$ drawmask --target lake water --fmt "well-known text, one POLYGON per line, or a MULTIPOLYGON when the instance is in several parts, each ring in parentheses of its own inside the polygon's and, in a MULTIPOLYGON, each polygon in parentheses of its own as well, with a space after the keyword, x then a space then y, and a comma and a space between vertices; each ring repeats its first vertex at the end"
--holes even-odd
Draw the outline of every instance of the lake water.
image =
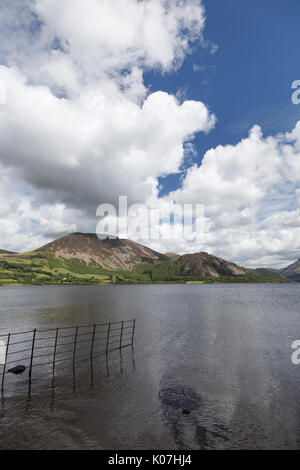
POLYGON ((72 367, 58 367, 53 383, 49 374, 34 371, 30 395, 27 386, 27 375, 9 376, 0 410, 0 449, 233 449, 246 448, 257 449, 300 448, 300 367, 291 363, 291 343, 300 337, 300 285, 171 285, 117 286, 1 287, 0 292, 1 333, 8 331, 114 321, 137 318, 134 348, 126 348, 95 359, 92 368, 89 361, 82 361, 77 365, 74 374, 72 367), (183 407, 191 411, 188 415, 182 413, 183 407))

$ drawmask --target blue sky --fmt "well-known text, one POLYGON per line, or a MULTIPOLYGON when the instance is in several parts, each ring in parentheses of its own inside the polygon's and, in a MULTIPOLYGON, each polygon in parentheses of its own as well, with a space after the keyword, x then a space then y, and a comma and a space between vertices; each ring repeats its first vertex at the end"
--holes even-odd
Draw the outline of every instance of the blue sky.
MULTIPOLYGON (((265 136, 291 130, 300 117, 300 106, 296 106, 291 103, 291 83, 300 77, 299 56, 300 32, 300 2, 296 0, 205 0, 206 14, 205 40, 218 45, 218 51, 212 56, 209 47, 194 46, 192 54, 187 56, 179 70, 173 73, 161 75, 158 71, 144 73, 145 83, 154 91, 162 89, 175 94, 179 89, 183 90, 185 99, 202 100, 217 117, 218 121, 214 130, 207 134, 198 134, 194 141, 198 155, 194 162, 200 163, 205 151, 218 145, 235 144, 247 136, 249 130, 255 123, 260 125, 265 136), (194 72, 194 64, 199 65, 202 69, 194 72)), ((159 180, 163 186, 161 196, 180 186, 180 175, 175 174, 159 180)))

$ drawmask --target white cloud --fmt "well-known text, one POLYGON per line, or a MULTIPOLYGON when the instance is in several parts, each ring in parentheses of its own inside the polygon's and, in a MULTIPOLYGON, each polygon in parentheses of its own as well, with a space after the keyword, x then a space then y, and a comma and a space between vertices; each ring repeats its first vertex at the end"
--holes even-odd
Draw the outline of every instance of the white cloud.
POLYGON ((37 0, 35 9, 39 16, 45 24, 43 34, 49 42, 56 37, 60 40, 72 59, 85 70, 94 71, 97 76, 99 70, 123 69, 134 64, 142 64, 149 67, 160 67, 164 70, 168 70, 173 66, 175 61, 182 60, 189 47, 189 41, 200 37, 204 26, 204 11, 199 1, 195 0, 186 1, 178 0, 163 1, 157 0, 138 1, 134 0, 89 0, 88 9, 85 0, 37 0))
MULTIPOLYGON (((104 202, 117 203, 119 195, 128 195, 129 203, 144 202, 163 206, 168 199, 183 203, 204 203, 206 215, 206 242, 204 246, 194 246, 184 240, 169 242, 153 242, 153 248, 167 251, 190 252, 202 249, 249 266, 283 265, 299 257, 300 195, 300 121, 290 133, 264 138, 259 126, 254 126, 248 136, 236 145, 218 146, 206 152, 200 165, 194 165, 186 172, 181 188, 160 200, 158 196, 158 177, 178 172, 186 156, 194 152, 192 141, 196 132, 210 132, 216 121, 205 105, 198 101, 179 99, 163 91, 152 93, 144 87, 143 74, 145 70, 154 69, 164 74, 179 67, 194 40, 208 47, 203 37, 205 14, 200 0, 89 0, 89 7, 84 0, 16 0, 0 4, 0 80, 6 91, 6 105, 0 105, 0 227, 2 248, 27 250, 40 245, 57 235, 74 230, 96 230, 95 207, 104 202)), ((203 64, 196 64, 194 70, 201 71, 203 64)), ((217 48, 210 45, 212 54, 217 48)))
MULTIPOLYGON (((179 190, 171 192, 167 198, 181 204, 188 203, 201 203, 205 204, 206 226, 206 236, 205 245, 194 247, 196 251, 202 249, 251 267, 260 266, 282 266, 299 257, 300 213, 299 191, 300 183, 300 123, 297 123, 295 129, 290 133, 264 138, 258 125, 252 128, 248 137, 235 145, 219 146, 206 152, 200 165, 190 167, 179 190)), ((181 244, 180 249, 185 252, 190 251, 190 246, 181 244)))
MULTIPOLYGON (((84 0, 16 0, 10 4, 0 3, 0 80, 6 89, 6 105, 0 107, 0 158, 2 172, 9 171, 12 179, 21 184, 15 196, 15 207, 23 213, 22 219, 5 219, 15 232, 25 236, 24 217, 34 220, 34 234, 28 229, 28 238, 59 233, 78 225, 94 231, 89 218, 95 214, 96 208, 102 202, 116 202, 119 194, 127 194, 131 202, 141 202, 150 197, 159 177, 179 170, 193 136, 200 131, 207 132, 213 127, 215 120, 203 103, 194 101, 178 102, 176 98, 164 92, 149 93, 143 82, 143 70, 153 68, 166 72, 179 66, 193 41, 201 39, 204 26, 204 11, 200 0, 125 0, 90 0, 88 7, 84 0), (21 201, 25 184, 32 196, 25 195, 21 201), (70 222, 70 213, 74 215, 73 226, 70 222), (45 213, 50 220, 47 225, 45 213)), ((21 244, 15 240, 17 249, 21 244)))
POLYGON ((0 221, 1 247, 14 251, 28 251, 36 248, 53 239, 54 237, 64 233, 77 230, 77 226, 74 220, 79 220, 80 215, 79 211, 68 209, 61 203, 52 204, 38 203, 38 195, 33 193, 27 185, 17 178, 15 172, 10 169, 0 167, 0 221))
POLYGON ((14 166, 21 177, 33 186, 56 191, 54 196, 67 203, 73 203, 95 211, 95 207, 106 200, 113 201, 121 194, 127 194, 132 200, 141 201, 150 195, 151 189, 147 182, 150 178, 154 178, 178 171, 184 157, 184 143, 190 140, 195 132, 201 131, 208 132, 214 124, 214 117, 210 115, 205 105, 195 101, 186 101, 180 105, 174 97, 162 92, 151 93, 145 100, 141 106, 123 94, 114 83, 104 80, 84 89, 79 97, 73 100, 57 99, 46 86, 33 86, 26 84, 25 77, 14 69, 1 66, 0 71, 0 79, 6 84, 7 96, 7 104, 0 108, 0 143, 2 163, 8 166, 14 166))
POLYGON ((111 80, 119 82, 120 72, 137 67, 141 69, 157 68, 164 72, 168 71, 179 66, 190 49, 190 42, 201 40, 205 22, 204 9, 200 0, 89 0, 88 7, 86 0, 16 0, 10 5, 0 5, 0 55, 3 64, 16 65, 24 71, 27 76, 36 83, 50 84, 57 92, 57 87, 63 89, 71 96, 81 91, 81 86, 92 83, 108 74, 111 80))

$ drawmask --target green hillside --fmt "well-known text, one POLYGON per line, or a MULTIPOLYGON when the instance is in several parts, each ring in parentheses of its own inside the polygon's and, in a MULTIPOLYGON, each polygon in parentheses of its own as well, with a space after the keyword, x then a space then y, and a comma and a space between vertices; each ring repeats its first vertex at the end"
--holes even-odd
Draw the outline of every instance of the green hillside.
POLYGON ((221 274, 216 278, 203 273, 202 266, 198 273, 193 266, 193 271, 189 272, 181 258, 160 261, 142 262, 130 270, 113 270, 105 269, 97 263, 90 261, 87 265, 85 261, 75 258, 64 258, 49 252, 32 252, 23 254, 0 255, 0 286, 19 285, 54 285, 59 284, 63 285, 82 284, 147 283, 215 283, 278 282, 290 282, 288 279, 272 271, 259 269, 255 270, 244 270, 245 274, 235 275, 221 274))

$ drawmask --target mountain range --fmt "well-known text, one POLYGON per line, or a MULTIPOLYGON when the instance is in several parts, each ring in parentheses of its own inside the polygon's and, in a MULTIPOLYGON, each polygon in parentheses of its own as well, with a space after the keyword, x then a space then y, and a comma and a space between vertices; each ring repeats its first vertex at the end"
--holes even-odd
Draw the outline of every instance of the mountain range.
MULTIPOLYGON (((34 285, 57 284, 101 284, 124 283, 200 283, 273 282, 291 282, 287 277, 274 271, 266 269, 247 269, 231 262, 204 252, 181 255, 174 253, 161 254, 147 247, 130 240, 115 238, 109 238, 99 239, 96 234, 82 233, 72 233, 30 252, 18 254, 0 250, 0 285, 34 285)), ((300 260, 299 262, 299 279, 300 277, 300 260)))

